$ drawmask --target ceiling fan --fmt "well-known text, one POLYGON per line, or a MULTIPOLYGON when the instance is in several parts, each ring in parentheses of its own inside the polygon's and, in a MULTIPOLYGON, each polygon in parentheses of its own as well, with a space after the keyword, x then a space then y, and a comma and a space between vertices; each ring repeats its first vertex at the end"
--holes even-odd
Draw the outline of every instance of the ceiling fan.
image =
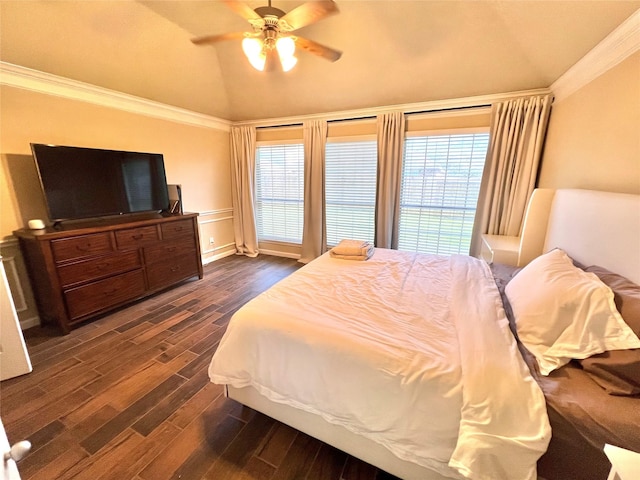
POLYGON ((199 37, 191 40, 196 45, 214 44, 221 41, 242 39, 243 50, 252 66, 258 70, 273 69, 276 53, 279 58, 283 71, 290 71, 295 65, 298 59, 294 56, 296 47, 308 52, 334 62, 341 58, 342 52, 302 37, 292 35, 291 32, 316 22, 339 12, 337 5, 331 0, 318 0, 310 1, 295 8, 287 13, 271 5, 271 0, 268 0, 268 6, 259 7, 253 10, 245 3, 238 0, 224 0, 225 4, 251 24, 253 32, 237 32, 199 37))

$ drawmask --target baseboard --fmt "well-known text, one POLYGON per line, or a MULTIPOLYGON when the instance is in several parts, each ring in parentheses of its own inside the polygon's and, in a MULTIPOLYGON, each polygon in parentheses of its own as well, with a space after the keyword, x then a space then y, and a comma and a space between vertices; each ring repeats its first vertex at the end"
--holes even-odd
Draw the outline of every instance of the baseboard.
POLYGON ((202 263, 203 265, 207 265, 220 259, 236 254, 236 250, 235 249, 231 249, 206 258, 202 258, 202 263))
POLYGON ((297 254, 279 251, 275 250, 259 249, 259 252, 262 254, 281 257, 295 259, 300 259, 301 255, 297 254))
POLYGON ((41 324, 40 320, 38 316, 34 317, 32 317, 22 320, 20 320, 20 327, 23 331, 30 328, 40 326, 41 324))

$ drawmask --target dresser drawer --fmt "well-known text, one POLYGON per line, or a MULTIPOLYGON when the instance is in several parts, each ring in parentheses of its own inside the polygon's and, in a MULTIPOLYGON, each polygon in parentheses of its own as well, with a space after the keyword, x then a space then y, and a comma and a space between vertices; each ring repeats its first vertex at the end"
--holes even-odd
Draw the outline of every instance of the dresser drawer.
POLYGON ((65 287, 74 284, 90 281, 135 269, 141 266, 140 254, 135 250, 87 259, 75 263, 62 266, 58 268, 58 275, 62 286, 65 287))
POLYGON ((115 233, 117 245, 119 249, 134 248, 152 242, 159 241, 157 229, 155 226, 147 226, 145 227, 141 227, 128 229, 118 230, 115 233))
POLYGON ((102 233, 78 236, 54 240, 51 241, 51 247, 56 262, 75 259, 95 255, 107 253, 113 251, 110 235, 106 233, 102 233))
POLYGON ((183 237, 185 238, 162 242, 151 246, 149 246, 144 248, 144 257, 147 264, 170 261, 174 257, 186 254, 195 254, 195 241, 193 237, 183 237))
POLYGON ((166 285, 170 285, 177 282, 199 274, 198 265, 199 259, 192 254, 191 255, 173 256, 162 262, 155 263, 147 266, 147 278, 150 289, 156 289, 166 285))
POLYGON ((145 288, 144 276, 142 270, 137 270, 126 273, 102 280, 97 281, 87 285, 69 290, 64 293, 70 319, 76 319, 87 315, 125 302, 143 295, 145 288))
POLYGON ((166 223, 161 224, 162 237, 166 240, 175 238, 180 237, 189 236, 193 236, 194 230, 193 222, 190 220, 182 220, 178 221, 166 223))

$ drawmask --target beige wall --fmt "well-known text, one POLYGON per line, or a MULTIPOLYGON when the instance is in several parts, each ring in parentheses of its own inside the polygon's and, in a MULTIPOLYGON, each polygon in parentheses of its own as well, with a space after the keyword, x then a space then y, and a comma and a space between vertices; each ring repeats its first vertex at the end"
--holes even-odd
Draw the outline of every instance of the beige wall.
MULTIPOLYGON (((25 227, 30 218, 47 218, 44 204, 30 147, 30 142, 93 147, 98 148, 158 152, 164 155, 168 183, 182 184, 184 211, 198 212, 203 260, 207 261, 235 250, 233 233, 229 149, 229 135, 226 131, 186 125, 77 101, 2 85, 0 89, 0 117, 2 121, 0 132, 0 245, 5 261, 14 259, 17 251, 15 241, 11 235, 13 230, 25 227), (213 246, 208 242, 211 237, 215 240, 213 246)), ((26 311, 19 315, 21 321, 34 315, 34 311, 26 311)), ((15 264, 20 267, 21 261, 18 257, 15 264)), ((24 290, 29 298, 28 285, 24 290)), ((25 277, 13 279, 18 282, 25 277)), ((12 283, 14 297, 16 288, 12 283)))
POLYGON ((566 98, 554 103, 542 163, 538 186, 548 188, 582 188, 640 194, 640 52, 639 51, 566 98))
POLYGON ((0 171, 0 184, 2 191, 0 210, 0 236, 6 238, 15 229, 24 227, 28 218, 47 218, 29 145, 32 142, 163 153, 169 183, 182 184, 184 210, 201 213, 201 233, 204 251, 209 249, 208 237, 213 236, 217 246, 233 242, 232 221, 212 222, 215 218, 231 216, 229 145, 229 132, 171 122, 81 102, 10 87, 2 86, 0 92, 1 97, 0 114, 2 125, 0 132, 0 152, 2 163, 0 171))

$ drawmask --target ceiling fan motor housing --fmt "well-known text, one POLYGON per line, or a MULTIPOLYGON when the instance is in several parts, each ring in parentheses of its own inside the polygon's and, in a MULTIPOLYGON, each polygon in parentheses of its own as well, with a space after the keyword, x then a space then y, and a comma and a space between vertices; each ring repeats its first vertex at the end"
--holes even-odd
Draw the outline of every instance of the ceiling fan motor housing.
POLYGON ((277 8, 270 6, 262 6, 264 7, 259 7, 254 10, 257 14, 264 18, 269 17, 275 17, 278 19, 284 16, 285 12, 277 8))

